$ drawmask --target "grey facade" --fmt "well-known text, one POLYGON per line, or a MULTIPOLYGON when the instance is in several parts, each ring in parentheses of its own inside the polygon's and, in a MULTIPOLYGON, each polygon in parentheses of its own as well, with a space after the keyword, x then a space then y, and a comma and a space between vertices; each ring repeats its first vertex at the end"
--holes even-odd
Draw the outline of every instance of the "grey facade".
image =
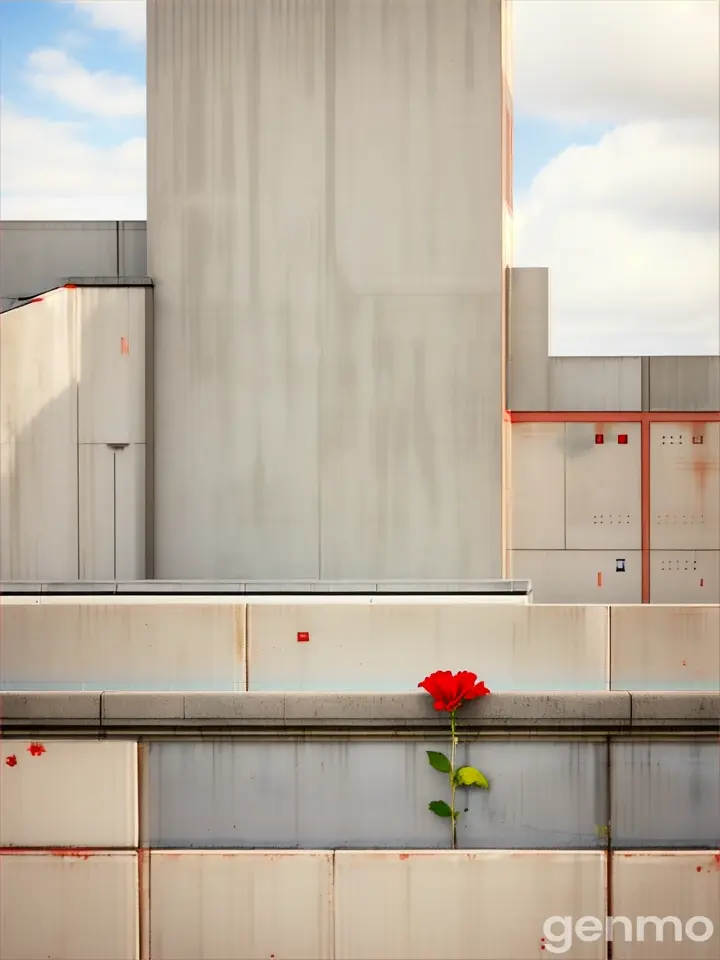
POLYGON ((144 277, 147 272, 147 254, 146 223, 141 221, 58 221, 54 222, 24 221, 3 221, 0 225, 2 244, 0 255, 0 311, 4 311, 66 282, 69 277, 101 277, 105 278, 144 277))
POLYGON ((363 0, 207 3, 150 1, 148 47, 148 265, 155 284, 156 350, 156 576, 163 578, 484 578, 502 576, 502 1, 381 2, 363 0))

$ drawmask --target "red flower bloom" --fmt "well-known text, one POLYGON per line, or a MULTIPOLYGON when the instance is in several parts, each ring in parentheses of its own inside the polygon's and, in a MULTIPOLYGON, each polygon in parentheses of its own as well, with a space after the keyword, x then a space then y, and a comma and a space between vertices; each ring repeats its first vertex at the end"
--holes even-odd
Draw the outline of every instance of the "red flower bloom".
POLYGON ((11 755, 6 758, 5 762, 9 767, 13 767, 17 765, 17 758, 15 755, 11 755))
POLYGON ((453 713, 466 701, 472 700, 491 693, 482 680, 478 682, 476 674, 468 671, 463 671, 453 674, 449 671, 436 671, 419 683, 418 687, 425 689, 435 701, 434 706, 436 710, 453 713))
POLYGON ((46 748, 40 743, 32 743, 27 749, 30 754, 35 757, 39 756, 46 752, 46 748))

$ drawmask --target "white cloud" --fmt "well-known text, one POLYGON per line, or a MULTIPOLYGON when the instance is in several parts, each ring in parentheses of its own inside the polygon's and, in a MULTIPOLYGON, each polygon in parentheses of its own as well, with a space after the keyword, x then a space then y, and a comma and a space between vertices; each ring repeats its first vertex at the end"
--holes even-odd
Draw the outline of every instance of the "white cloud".
POLYGON ((607 0, 520 0, 515 4, 515 111, 558 123, 597 121, 612 124, 613 131, 591 146, 569 146, 538 172, 527 194, 517 200, 515 263, 548 266, 551 272, 551 349, 558 354, 720 353, 720 132, 718 128, 719 8, 714 2, 607 0))
POLYGON ((63 123, 21 116, 3 102, 0 106, 1 135, 0 142, 0 165, 3 191, 0 213, 3 219, 141 219, 145 218, 146 148, 145 138, 134 138, 112 147, 93 146, 88 140, 88 128, 83 124, 63 123))
POLYGON ((75 0, 74 6, 89 22, 94 29, 115 31, 119 33, 126 39, 134 43, 143 43, 146 35, 146 6, 144 0, 75 0))
POLYGON ((109 71, 89 71, 62 50, 45 48, 32 52, 28 59, 27 81, 37 90, 51 95, 74 108, 90 114, 108 117, 141 117, 145 115, 146 105, 145 87, 131 77, 116 74, 109 71))
POLYGON ((519 112, 570 123, 605 122, 615 123, 651 119, 717 118, 720 104, 720 64, 717 41, 720 36, 720 7, 715 0, 515 0, 513 7, 514 35, 514 79, 515 97, 519 112))

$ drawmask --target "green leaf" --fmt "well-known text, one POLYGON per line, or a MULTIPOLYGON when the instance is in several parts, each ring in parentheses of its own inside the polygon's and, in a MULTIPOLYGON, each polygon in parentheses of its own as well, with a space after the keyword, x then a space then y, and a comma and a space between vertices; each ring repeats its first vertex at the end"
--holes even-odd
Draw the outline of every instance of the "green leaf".
POLYGON ((429 805, 429 810, 439 816, 447 818, 452 816, 452 812, 451 809, 447 803, 443 801, 432 801, 429 805))
POLYGON ((472 787, 473 786, 486 789, 489 789, 489 783, 485 775, 475 768, 470 766, 466 766, 458 769, 455 776, 456 784, 460 786, 472 787))
POLYGON ((451 769, 450 761, 448 759, 445 755, 439 752, 427 751, 427 755, 431 766, 436 770, 442 773, 450 773, 451 769))

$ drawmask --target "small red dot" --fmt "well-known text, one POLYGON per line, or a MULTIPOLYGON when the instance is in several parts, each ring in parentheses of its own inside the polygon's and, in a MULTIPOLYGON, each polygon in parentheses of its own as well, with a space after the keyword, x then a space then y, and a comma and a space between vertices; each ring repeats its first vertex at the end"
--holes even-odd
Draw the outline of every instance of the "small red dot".
POLYGON ((700 872, 702 871, 702 867, 701 866, 697 866, 696 868, 696 872, 700 872))
POLYGON ((297 632, 297 642, 309 642, 310 638, 309 632, 297 632))
POLYGON ((16 766, 18 761, 16 755, 11 755, 6 758, 5 762, 7 766, 12 767, 16 766))

